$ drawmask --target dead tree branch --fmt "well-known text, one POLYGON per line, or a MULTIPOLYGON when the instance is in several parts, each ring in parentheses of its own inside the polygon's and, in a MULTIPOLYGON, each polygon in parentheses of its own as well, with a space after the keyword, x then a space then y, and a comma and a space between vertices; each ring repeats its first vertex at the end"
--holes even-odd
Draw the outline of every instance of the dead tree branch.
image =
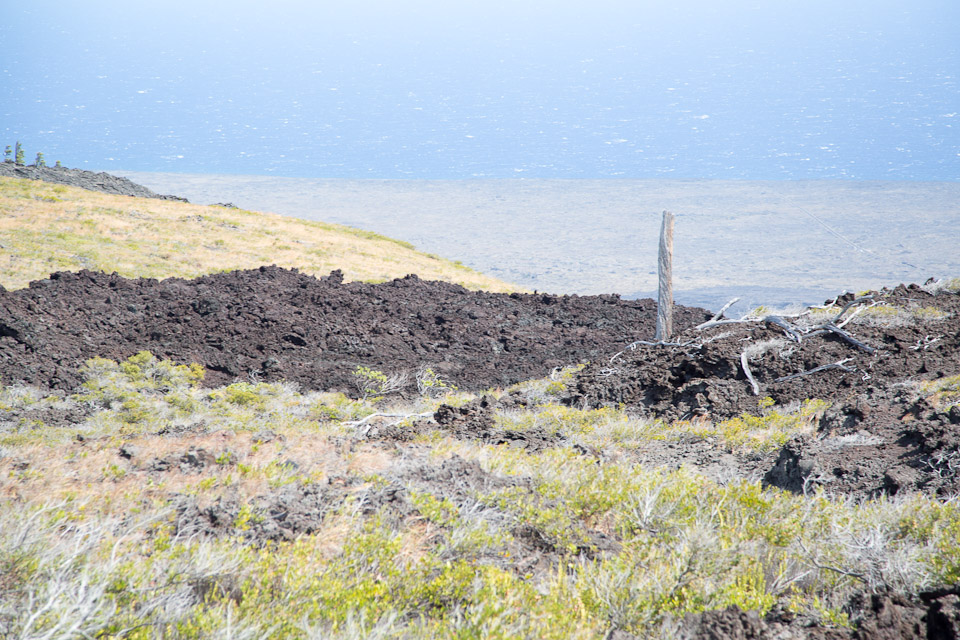
POLYGON ((918 339, 917 344, 909 348, 916 351, 925 350, 932 346, 938 342, 943 339, 944 335, 939 335, 935 336, 931 335, 926 335, 923 339, 918 339))
POLYGON ((700 348, 703 344, 696 341, 678 342, 658 341, 654 342, 642 340, 637 340, 630 344, 622 350, 611 357, 608 364, 613 364, 613 362, 627 351, 635 351, 638 345, 651 346, 663 346, 684 348, 689 347, 700 348))
POLYGON ((802 540, 798 540, 799 545, 806 557, 806 561, 812 566, 817 569, 829 571, 859 580, 865 583, 867 582, 865 573, 846 570, 830 565, 823 564, 817 560, 814 554, 807 549, 802 540))
POLYGON ((433 415, 433 412, 428 412, 416 414, 400 414, 375 412, 359 420, 341 423, 345 426, 358 427, 363 425, 376 418, 400 418, 396 422, 392 422, 390 426, 394 426, 405 420, 412 418, 421 418, 433 415))
POLYGON ((836 324, 843 316, 850 307, 874 300, 873 293, 865 296, 857 297, 845 304, 839 313, 835 316, 831 322, 832 324, 836 324))
POLYGON ((855 369, 844 364, 853 358, 847 358, 837 362, 824 365, 805 371, 782 377, 775 380, 777 383, 814 374, 815 373, 837 368, 847 372, 853 372, 855 369))
POLYGON ((851 335, 835 325, 829 323, 824 327, 829 331, 836 334, 851 344, 859 348, 867 353, 872 354, 876 352, 875 348, 869 346, 855 338, 851 335))
POLYGON ((711 319, 697 326, 696 329, 699 330, 712 326, 711 324, 720 320, 725 312, 734 304, 740 300, 740 297, 735 297, 724 305, 711 319))
POLYGON ((748 355, 745 350, 740 356, 741 365, 748 380, 751 384, 754 396, 760 396, 760 389, 750 369, 748 362, 748 355))
POLYGON ((797 329, 787 322, 780 316, 775 315, 768 315, 761 320, 765 323, 774 325, 780 328, 785 332, 787 336, 793 339, 799 344, 801 341, 801 335, 797 329))
POLYGON ((808 338, 830 332, 837 335, 846 341, 869 354, 875 353, 876 349, 858 340, 842 329, 831 322, 829 322, 814 328, 806 334, 808 338))
POLYGON ((718 326, 733 324, 739 324, 743 323, 756 322, 757 319, 725 319, 721 320, 712 320, 701 324, 696 327, 697 330, 703 330, 718 326))
POLYGON ((875 297, 871 294, 864 296, 858 297, 846 303, 841 310, 833 319, 820 325, 811 327, 804 332, 804 337, 812 337, 826 333, 834 333, 844 340, 867 353, 872 354, 876 352, 875 348, 869 346, 855 338, 842 328, 861 312, 864 307, 862 307, 843 320, 844 316, 851 307, 873 301, 875 297))

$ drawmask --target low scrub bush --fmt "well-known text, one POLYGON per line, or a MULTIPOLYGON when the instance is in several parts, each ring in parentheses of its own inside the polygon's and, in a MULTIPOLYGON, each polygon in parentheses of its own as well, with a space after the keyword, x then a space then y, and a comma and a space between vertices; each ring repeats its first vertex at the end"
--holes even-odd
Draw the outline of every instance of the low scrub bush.
POLYGON ((705 438, 717 438, 728 451, 751 452, 768 452, 780 448, 791 438, 798 433, 812 430, 815 423, 829 407, 828 402, 814 399, 805 401, 796 409, 775 408, 761 399, 760 408, 766 410, 760 415, 744 413, 737 417, 726 420, 714 421, 699 419, 680 421, 670 425, 664 425, 664 434, 691 434, 705 438))

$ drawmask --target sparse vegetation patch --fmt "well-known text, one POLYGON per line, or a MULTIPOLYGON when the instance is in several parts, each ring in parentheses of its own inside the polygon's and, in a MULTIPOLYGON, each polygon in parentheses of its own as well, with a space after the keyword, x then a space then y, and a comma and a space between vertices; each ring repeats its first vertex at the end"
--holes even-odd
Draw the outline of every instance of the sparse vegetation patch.
MULTIPOLYGON (((766 451, 775 433, 806 429, 829 409, 815 400, 789 411, 765 399, 757 412, 714 424, 653 420, 615 409, 577 409, 559 405, 544 390, 557 380, 529 382, 486 402, 493 426, 508 431, 553 433, 558 440, 534 451, 510 441, 491 445, 481 431, 453 430, 439 417, 446 402, 466 408, 480 397, 426 393, 412 400, 350 399, 341 394, 300 391, 288 384, 238 383, 212 389, 201 387, 204 370, 141 352, 123 361, 92 359, 82 368, 86 381, 76 394, 51 396, 22 385, 0 389, 5 408, 28 419, 56 407, 86 411, 83 420, 25 430, 5 422, 0 461, 0 566, 0 628, 6 637, 205 638, 217 635, 276 638, 331 637, 462 638, 596 638, 613 632, 641 637, 672 637, 685 616, 732 607, 760 613, 785 612, 801 625, 854 629, 872 614, 858 605, 863 594, 916 593, 957 583, 960 575, 960 512, 955 501, 913 493, 859 502, 823 491, 794 495, 741 475, 720 480, 700 474, 695 466, 657 465, 650 456, 662 447, 692 442, 750 458, 766 451), (415 416, 392 429, 395 415, 415 416)), ((950 393, 955 381, 945 378, 917 392, 950 393)))

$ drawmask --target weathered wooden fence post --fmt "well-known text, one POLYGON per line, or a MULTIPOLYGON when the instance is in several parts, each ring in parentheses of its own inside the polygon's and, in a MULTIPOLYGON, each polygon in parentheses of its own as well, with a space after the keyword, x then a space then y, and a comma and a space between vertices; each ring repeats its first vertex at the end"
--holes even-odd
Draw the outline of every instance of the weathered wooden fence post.
POLYGON ((672 263, 674 218, 673 214, 667 211, 663 211, 659 248, 658 269, 659 278, 658 287, 658 304, 655 341, 667 341, 671 338, 673 329, 672 322, 673 301, 672 286, 672 263))

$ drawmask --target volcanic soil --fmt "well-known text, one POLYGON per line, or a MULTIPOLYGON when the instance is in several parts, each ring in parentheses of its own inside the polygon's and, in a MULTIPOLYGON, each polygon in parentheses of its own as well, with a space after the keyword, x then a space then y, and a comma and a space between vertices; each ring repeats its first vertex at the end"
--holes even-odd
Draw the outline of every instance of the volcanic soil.
MULTIPOLYGON (((573 379, 562 402, 580 407, 619 406, 642 416, 663 420, 718 421, 746 414, 763 415, 766 406, 790 407, 812 398, 830 403, 818 418, 816 433, 799 434, 775 454, 729 452, 707 437, 647 448, 648 464, 675 466, 690 464, 713 476, 763 477, 764 483, 799 493, 817 487, 861 498, 913 489, 947 496, 960 490, 960 408, 948 381, 960 371, 960 294, 911 284, 854 298, 849 294, 792 318, 761 313, 745 319, 709 321, 708 311, 676 307, 678 334, 668 343, 653 344, 655 304, 652 300, 622 300, 616 296, 564 296, 472 292, 455 285, 408 277, 381 284, 343 283, 338 271, 319 279, 275 266, 193 279, 135 280, 95 272, 58 273, 18 291, 0 291, 0 375, 4 384, 19 382, 69 392, 81 382, 78 370, 89 357, 124 359, 144 349, 166 359, 203 364, 211 387, 240 380, 291 381, 303 388, 357 393, 355 370, 361 366, 393 374, 407 374, 406 394, 416 394, 416 372, 426 367, 462 390, 482 391, 548 375, 555 368, 589 362, 573 379)), ((458 433, 489 439, 490 416, 478 422, 474 415, 458 433)), ((517 393, 492 400, 477 415, 524 403, 517 393)), ((454 412, 438 416, 454 427, 465 419, 454 412)))
MULTIPOLYGON (((590 362, 568 382, 564 403, 580 407, 620 406, 637 415, 665 421, 717 421, 796 406, 810 398, 825 401, 812 430, 800 433, 775 452, 738 451, 709 436, 650 443, 636 455, 639 465, 669 467, 690 466, 717 480, 748 477, 800 494, 820 490, 858 500, 915 491, 949 498, 960 489, 960 295, 946 287, 909 285, 855 297, 849 294, 793 317, 762 313, 739 319, 714 318, 703 309, 676 308, 678 332, 668 343, 654 343, 655 302, 606 296, 585 297, 471 292, 457 286, 409 277, 382 284, 344 283, 338 272, 321 279, 273 266, 184 280, 133 280, 95 272, 57 273, 22 290, 0 292, 0 360, 3 385, 20 382, 65 392, 77 388, 81 363, 90 357, 125 358, 144 349, 178 362, 196 362, 208 369, 206 384, 214 386, 239 380, 292 381, 307 389, 356 391, 354 371, 360 365, 396 374, 428 366, 461 389, 479 391, 544 376, 559 366, 590 362)), ((953 589, 919 594, 863 594, 856 631, 803 626, 776 608, 763 618, 733 608, 684 619, 681 632, 688 638, 943 638, 960 628, 960 599, 953 589)), ((523 390, 484 396, 458 408, 447 405, 403 430, 371 421, 363 437, 392 449, 438 426, 456 438, 537 450, 564 445, 557 434, 537 428, 515 432, 496 427, 495 414, 527 404, 523 390)), ((287 488, 257 498, 264 513, 285 513, 280 520, 267 519, 250 534, 260 541, 287 539, 313 530, 348 490, 287 488)), ((438 470, 426 462, 370 498, 370 505, 395 508, 401 518, 410 507, 402 487, 420 482, 456 501, 456 487, 504 481, 454 458, 438 470)), ((226 499, 206 508, 185 497, 175 504, 180 520, 213 535, 240 505, 226 499)), ((181 455, 141 463, 154 473, 205 467, 213 454, 191 448, 181 455)), ((551 563, 556 552, 533 532, 516 536, 532 563, 551 563)), ((589 553, 616 552, 617 541, 591 532, 589 553)), ((43 415, 45 424, 81 422, 88 416, 77 414, 43 415)), ((582 456, 602 455, 574 444, 582 456)))
MULTIPOLYGON (((768 461, 751 454, 731 463, 733 476, 763 475, 764 483, 796 492, 811 491, 820 485, 830 492, 864 498, 910 489, 950 496, 960 491, 960 395, 960 295, 931 285, 912 285, 872 292, 856 298, 850 293, 833 300, 826 309, 811 309, 794 318, 762 313, 744 320, 725 320, 680 332, 669 344, 633 344, 624 351, 593 362, 581 371, 565 402, 578 406, 621 404, 655 418, 699 421, 728 419, 747 413, 761 415, 763 402, 783 407, 815 398, 830 403, 813 433, 798 435, 768 461)), ((718 459, 708 442, 692 442, 685 451, 670 450, 674 461, 687 457, 698 466, 718 459)))
MULTIPOLYGON (((90 271, 56 273, 21 290, 0 291, 0 375, 3 383, 19 382, 68 391, 80 382, 77 370, 88 357, 122 359, 142 350, 180 362, 195 362, 207 368, 207 384, 218 385, 240 380, 292 381, 307 389, 355 391, 353 373, 359 365, 389 373, 414 372, 424 365, 463 390, 481 390, 548 375, 552 369, 605 357, 635 340, 653 338, 656 304, 650 300, 622 300, 616 296, 565 296, 472 292, 454 284, 421 281, 415 275, 381 284, 343 283, 339 271, 319 279, 287 269, 264 267, 185 280, 130 279, 90 271)), ((702 309, 677 307, 677 323, 684 328, 703 321, 710 315, 702 309)))

